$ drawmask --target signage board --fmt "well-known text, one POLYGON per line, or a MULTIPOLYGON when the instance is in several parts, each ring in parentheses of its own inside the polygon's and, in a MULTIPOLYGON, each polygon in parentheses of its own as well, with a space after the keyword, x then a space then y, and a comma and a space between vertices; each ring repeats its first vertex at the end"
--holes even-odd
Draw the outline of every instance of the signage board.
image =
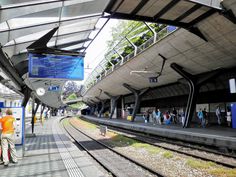
POLYGON ((158 81, 158 77, 149 77, 149 82, 152 83, 157 83, 158 81))
POLYGON ((28 54, 29 62, 28 66, 29 74, 29 78, 54 79, 79 80, 83 80, 84 78, 84 58, 81 56, 58 55, 52 54, 42 54, 30 53, 28 54))
POLYGON ((54 91, 55 92, 60 90, 60 86, 58 85, 56 86, 50 86, 48 87, 48 91, 54 91))

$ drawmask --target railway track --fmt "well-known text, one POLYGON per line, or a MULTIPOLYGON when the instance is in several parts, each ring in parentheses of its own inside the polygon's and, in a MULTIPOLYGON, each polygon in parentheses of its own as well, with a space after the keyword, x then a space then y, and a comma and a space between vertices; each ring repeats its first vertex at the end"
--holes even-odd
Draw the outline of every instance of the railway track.
POLYGON ((236 168, 236 157, 216 152, 216 151, 189 145, 182 142, 175 142, 172 140, 165 140, 161 138, 156 137, 152 137, 124 129, 119 128, 115 127, 109 126, 109 131, 112 131, 118 134, 120 134, 126 137, 134 139, 145 143, 172 151, 199 159, 207 161, 213 162, 220 165, 231 168, 236 168))
POLYGON ((83 132, 73 125, 69 123, 65 124, 66 119, 64 119, 63 121, 62 119, 62 124, 66 131, 75 141, 79 146, 83 149, 94 159, 102 166, 111 174, 116 177, 123 176, 143 177, 145 176, 152 177, 157 176, 159 177, 163 177, 163 174, 161 174, 135 161, 121 154, 104 144, 94 139, 88 135, 83 132))

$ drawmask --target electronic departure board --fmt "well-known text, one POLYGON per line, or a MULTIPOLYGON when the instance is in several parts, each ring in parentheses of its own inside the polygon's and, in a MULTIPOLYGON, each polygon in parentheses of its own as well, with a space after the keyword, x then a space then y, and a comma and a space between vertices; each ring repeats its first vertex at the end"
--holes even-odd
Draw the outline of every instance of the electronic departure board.
POLYGON ((81 56, 64 55, 46 54, 29 53, 28 55, 29 59, 29 77, 32 78, 60 79, 75 80, 83 80, 84 78, 84 58, 81 56))

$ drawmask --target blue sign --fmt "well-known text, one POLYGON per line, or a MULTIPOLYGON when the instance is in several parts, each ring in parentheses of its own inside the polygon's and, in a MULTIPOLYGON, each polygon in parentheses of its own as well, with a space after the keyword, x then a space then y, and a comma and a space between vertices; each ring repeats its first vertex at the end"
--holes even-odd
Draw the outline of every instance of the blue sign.
POLYGON ((83 57, 79 56, 56 55, 52 54, 39 54, 29 53, 28 58, 29 56, 29 77, 32 78, 43 78, 54 79, 52 78, 58 79, 79 80, 83 80, 84 78, 84 61, 83 57))
POLYGON ((0 102, 0 108, 3 108, 4 106, 4 102, 0 102))
POLYGON ((167 30, 168 32, 172 32, 176 30, 178 28, 174 26, 167 26, 167 30))
POLYGON ((236 104, 235 103, 231 105, 231 109, 232 119, 232 128, 236 128, 236 104))
POLYGON ((48 91, 59 91, 60 87, 59 85, 57 86, 50 86, 48 87, 48 91))
POLYGON ((158 77, 149 77, 149 82, 152 83, 157 83, 158 81, 158 77))

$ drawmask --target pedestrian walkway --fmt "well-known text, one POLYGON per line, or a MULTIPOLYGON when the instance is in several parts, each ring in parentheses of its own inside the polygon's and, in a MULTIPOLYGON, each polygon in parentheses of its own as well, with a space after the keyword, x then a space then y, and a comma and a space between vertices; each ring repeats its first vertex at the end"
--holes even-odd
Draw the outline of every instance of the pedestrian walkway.
POLYGON ((218 147, 223 147, 236 150, 236 130, 231 128, 221 127, 214 127, 201 128, 197 127, 193 128, 182 128, 181 125, 174 124, 168 125, 153 125, 153 123, 133 122, 128 121, 123 119, 117 119, 99 118, 91 116, 86 115, 85 118, 99 123, 116 127, 121 127, 125 129, 131 130, 139 132, 143 132, 168 138, 192 142, 202 144, 218 147))
POLYGON ((44 125, 39 124, 41 123, 36 123, 35 127, 35 131, 36 137, 26 138, 25 151, 25 155, 23 159, 19 159, 18 164, 14 164, 10 163, 8 167, 4 167, 3 165, 0 165, 0 177, 34 177, 38 176, 47 177, 80 177, 107 176, 96 165, 88 156, 85 152, 79 150, 65 133, 61 127, 59 123, 59 118, 55 117, 45 121, 44 125))

